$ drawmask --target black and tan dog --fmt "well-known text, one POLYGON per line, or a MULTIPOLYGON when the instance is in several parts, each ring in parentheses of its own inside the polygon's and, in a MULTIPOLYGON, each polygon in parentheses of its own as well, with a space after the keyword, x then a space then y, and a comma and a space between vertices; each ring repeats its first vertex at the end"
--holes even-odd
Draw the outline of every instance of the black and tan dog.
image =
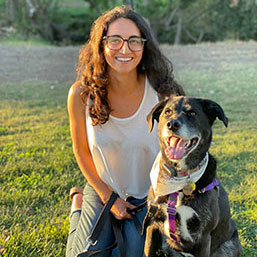
POLYGON ((236 257, 241 256, 241 248, 235 223, 231 218, 228 196, 223 187, 219 183, 216 177, 216 161, 208 152, 212 138, 212 125, 217 117, 227 126, 228 120, 220 106, 214 101, 187 97, 174 97, 162 101, 155 106, 147 118, 150 132, 154 125, 154 120, 159 121, 158 129, 161 151, 156 160, 151 175, 152 185, 149 192, 148 201, 148 213, 145 218, 144 227, 146 234, 146 240, 144 254, 149 257, 161 256, 188 257, 236 257))

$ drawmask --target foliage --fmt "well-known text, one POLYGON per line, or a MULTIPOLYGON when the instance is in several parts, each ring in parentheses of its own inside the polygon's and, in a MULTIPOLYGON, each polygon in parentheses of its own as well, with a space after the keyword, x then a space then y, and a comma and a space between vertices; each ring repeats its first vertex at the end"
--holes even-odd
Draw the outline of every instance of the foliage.
POLYGON ((254 0, 233 0, 235 1, 228 0, 224 0, 219 3, 212 14, 212 30, 210 31, 208 36, 210 40, 218 40, 220 41, 226 39, 237 39, 242 40, 257 39, 257 15, 256 17, 257 9, 257 2, 254 0))
POLYGON ((18 0, 20 1, 12 0, 5 0, 5 17, 9 24, 15 27, 17 32, 24 35, 24 36, 37 35, 41 36, 44 39, 51 41, 53 41, 54 37, 54 29, 51 22, 58 8, 58 0, 18 0))
POLYGON ((58 11, 52 21, 56 24, 61 24, 62 31, 56 32, 55 37, 55 39, 58 43, 58 41, 62 41, 62 43, 66 43, 70 44, 71 43, 75 44, 80 43, 84 43, 88 38, 93 20, 97 17, 97 13, 95 9, 90 12, 86 9, 88 8, 76 8, 72 9, 68 7, 61 7, 58 11))
MULTIPOLYGON (((219 41, 227 39, 253 40, 257 40, 257 4, 256 0, 200 0, 196 1, 178 0, 115 0, 108 1, 98 0, 87 0, 65 1, 51 0, 47 1, 43 0, 22 0, 20 1, 15 1, 17 5, 17 14, 11 19, 12 15, 6 16, 12 24, 14 24, 18 32, 27 37, 34 35, 39 35, 43 38, 57 43, 60 42, 68 44, 73 43, 83 43, 88 39, 90 28, 93 21, 103 12, 117 5, 121 5, 124 3, 130 3, 135 7, 136 11, 148 19, 156 36, 160 42, 177 43, 181 43, 185 44, 203 41, 219 41), (32 11, 27 2, 33 3, 36 11, 32 16, 28 14, 32 11)), ((4 10, 4 6, 8 9, 3 0, 0 0, 0 20, 4 10)), ((14 0, 8 0, 5 2, 14 2, 14 0)))

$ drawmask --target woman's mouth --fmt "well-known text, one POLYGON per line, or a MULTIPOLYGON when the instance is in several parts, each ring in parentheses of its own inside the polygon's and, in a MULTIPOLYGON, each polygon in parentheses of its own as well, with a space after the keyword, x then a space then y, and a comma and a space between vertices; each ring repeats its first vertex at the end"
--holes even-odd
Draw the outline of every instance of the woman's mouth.
POLYGON ((124 63, 132 61, 133 58, 132 57, 128 58, 120 57, 116 57, 115 59, 120 62, 123 62, 124 63))

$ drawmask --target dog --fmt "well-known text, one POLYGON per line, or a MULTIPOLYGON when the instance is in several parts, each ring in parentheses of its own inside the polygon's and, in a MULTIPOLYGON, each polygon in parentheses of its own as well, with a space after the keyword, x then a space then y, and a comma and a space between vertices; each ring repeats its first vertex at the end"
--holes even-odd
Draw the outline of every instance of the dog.
POLYGON ((153 128, 155 119, 158 123, 158 131, 160 142, 160 152, 154 163, 150 176, 152 182, 148 196, 148 210, 143 225, 143 232, 147 232, 144 250, 144 256, 149 257, 161 256, 162 257, 241 257, 241 247, 235 223, 231 218, 228 196, 222 185, 218 181, 216 174, 216 162, 213 156, 208 152, 212 138, 212 126, 217 117, 227 128, 228 120, 219 104, 211 100, 182 96, 174 96, 160 101, 147 116, 147 120, 150 133, 153 128))

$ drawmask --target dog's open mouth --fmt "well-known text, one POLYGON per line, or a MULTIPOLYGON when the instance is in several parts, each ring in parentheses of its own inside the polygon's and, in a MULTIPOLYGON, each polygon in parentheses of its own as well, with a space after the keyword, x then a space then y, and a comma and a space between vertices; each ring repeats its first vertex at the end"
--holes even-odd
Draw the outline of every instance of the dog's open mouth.
POLYGON ((185 139, 172 135, 174 136, 169 137, 168 140, 168 146, 165 150, 166 155, 169 159, 174 160, 179 160, 181 159, 189 153, 197 144, 199 140, 198 136, 191 139, 185 139))

